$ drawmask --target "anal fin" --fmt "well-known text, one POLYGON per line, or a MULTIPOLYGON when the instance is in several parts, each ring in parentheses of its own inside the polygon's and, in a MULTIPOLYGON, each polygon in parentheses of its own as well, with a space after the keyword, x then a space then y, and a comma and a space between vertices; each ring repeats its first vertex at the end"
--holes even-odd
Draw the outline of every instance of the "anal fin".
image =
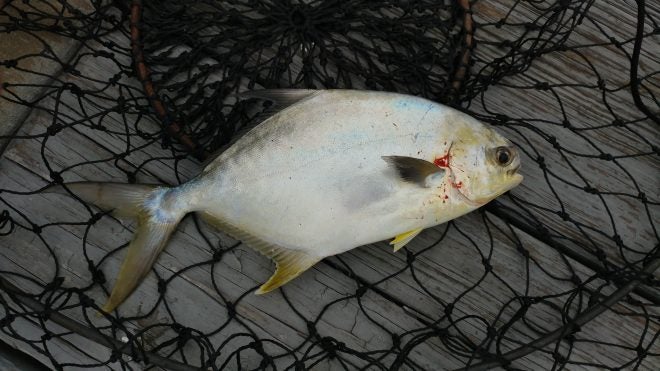
POLYGON ((276 289, 294 279, 319 261, 323 259, 323 257, 311 254, 304 251, 287 248, 265 241, 255 236, 220 219, 209 213, 203 212, 200 216, 210 224, 236 238, 257 251, 273 260, 276 264, 276 272, 254 293, 258 295, 266 293, 276 289))
POLYGON ((423 230, 421 227, 420 229, 410 230, 412 231, 405 232, 396 236, 390 243, 390 245, 394 245, 394 252, 396 252, 407 244, 423 230))
POLYGON ((262 285, 255 293, 258 295, 267 293, 287 283, 301 274, 322 259, 299 250, 293 250, 281 248, 272 248, 276 253, 272 258, 276 264, 276 271, 267 282, 262 285))

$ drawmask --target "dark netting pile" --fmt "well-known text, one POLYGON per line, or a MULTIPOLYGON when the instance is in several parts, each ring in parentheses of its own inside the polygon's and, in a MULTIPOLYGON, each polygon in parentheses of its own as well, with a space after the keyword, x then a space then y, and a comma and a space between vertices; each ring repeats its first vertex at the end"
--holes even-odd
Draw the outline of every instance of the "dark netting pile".
POLYGON ((660 293, 657 269, 660 264, 660 131, 660 8, 655 1, 494 0, 394 1, 346 0, 248 0, 206 1, 0 0, 0 239, 0 338, 58 369, 109 367, 115 369, 461 369, 482 370, 499 366, 508 369, 660 369, 660 293), (112 316, 96 317, 96 310, 106 299, 135 226, 67 196, 40 192, 49 185, 80 180, 180 184, 199 172, 203 160, 255 121, 263 103, 237 100, 231 95, 243 90, 278 87, 371 89, 411 93, 457 107, 494 126, 513 141, 522 153, 524 184, 474 213, 426 231, 396 255, 382 242, 327 259, 274 294, 255 296, 252 292, 273 273, 270 261, 189 215, 140 287, 112 316))

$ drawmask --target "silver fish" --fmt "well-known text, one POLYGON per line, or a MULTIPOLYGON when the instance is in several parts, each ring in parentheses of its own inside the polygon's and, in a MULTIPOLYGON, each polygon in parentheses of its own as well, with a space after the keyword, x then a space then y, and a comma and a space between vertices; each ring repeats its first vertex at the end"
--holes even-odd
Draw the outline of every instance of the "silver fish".
POLYGON ((197 177, 177 187, 81 182, 64 185, 82 199, 119 216, 137 218, 137 227, 110 297, 102 310, 109 313, 127 298, 147 273, 179 222, 187 213, 196 212, 211 224, 274 260, 277 269, 272 277, 257 290, 257 294, 267 293, 290 281, 322 259, 370 243, 394 237, 391 243, 397 252, 424 229, 446 222, 477 208, 519 184, 523 178, 519 173, 520 158, 511 143, 493 130, 466 114, 423 98, 393 93, 344 90, 264 90, 246 93, 245 97, 273 100, 281 109, 242 137, 208 164, 197 177))

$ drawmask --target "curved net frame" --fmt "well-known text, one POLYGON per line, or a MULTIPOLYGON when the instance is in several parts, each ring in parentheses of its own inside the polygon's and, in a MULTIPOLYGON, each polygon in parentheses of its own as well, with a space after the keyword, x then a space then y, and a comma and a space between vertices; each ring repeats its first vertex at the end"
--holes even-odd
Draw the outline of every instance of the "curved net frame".
POLYGON ((128 2, 122 1, 0 1, 0 30, 3 38, 30 38, 34 50, 0 60, 0 109, 23 113, 22 125, 0 137, 0 329, 3 338, 38 355, 56 369, 108 366, 119 369, 158 367, 170 369, 433 369, 542 368, 655 369, 660 364, 658 267, 660 259, 658 176, 659 172, 660 12, 656 4, 605 4, 592 1, 316 1, 268 0, 128 2), (269 261, 190 215, 136 293, 114 315, 97 318, 94 313, 107 296, 133 228, 75 199, 40 192, 51 184, 81 180, 180 184, 195 175, 203 160, 254 122, 262 106, 254 102, 237 103, 231 94, 248 89, 277 87, 370 89, 404 92, 452 105, 494 125, 520 148, 526 182, 479 211, 424 232, 415 243, 394 255, 380 243, 324 260, 311 271, 274 294, 260 298, 251 294, 272 272, 269 261), (75 50, 63 56, 58 50, 63 39, 75 50))

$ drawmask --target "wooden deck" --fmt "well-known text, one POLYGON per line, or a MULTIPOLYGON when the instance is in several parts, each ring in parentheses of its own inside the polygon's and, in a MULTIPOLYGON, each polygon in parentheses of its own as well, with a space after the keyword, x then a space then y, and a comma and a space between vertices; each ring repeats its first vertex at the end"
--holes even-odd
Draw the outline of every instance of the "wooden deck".
MULTIPOLYGON (((186 217, 145 281, 119 309, 123 316, 142 315, 158 301, 157 277, 172 279, 165 294, 168 307, 160 303, 148 318, 130 323, 134 331, 173 321, 202 332, 220 327, 228 318, 227 302, 234 302, 239 321, 230 321, 227 327, 210 338, 216 348, 234 333, 252 332, 262 339, 274 339, 296 349, 309 336, 308 320, 321 319, 314 325, 321 336, 330 336, 361 352, 392 348, 392 333, 402 335, 423 329, 444 316, 448 302, 453 304, 452 321, 465 316, 456 330, 478 343, 484 336, 484 324, 469 317, 478 314, 496 328, 512 318, 520 306, 506 303, 515 295, 558 296, 553 301, 559 308, 567 302, 566 292, 575 288, 574 276, 585 282, 595 271, 489 212, 474 212, 450 224, 426 230, 407 247, 414 253, 422 252, 409 270, 405 251, 394 255, 386 242, 365 246, 323 261, 278 292, 260 297, 250 293, 274 271, 270 261, 242 245, 211 263, 211 246, 231 246, 237 242, 192 217, 186 217), (355 276, 376 288, 357 298, 341 300, 359 290, 355 276), (482 259, 489 256, 492 271, 486 273, 482 259), (181 268, 207 262, 177 275, 181 268)), ((553 235, 565 236, 564 244, 578 253, 600 247, 612 265, 626 264, 611 237, 617 235, 639 253, 625 252, 625 257, 634 262, 659 244, 650 221, 660 222, 658 205, 647 207, 634 197, 643 191, 650 200, 658 201, 660 162, 657 156, 637 156, 610 162, 597 157, 602 153, 617 155, 652 151, 648 143, 660 144, 660 133, 649 119, 633 125, 636 133, 616 126, 600 130, 587 130, 615 120, 602 101, 603 91, 572 86, 576 82, 594 85, 602 78, 608 87, 620 87, 629 81, 627 57, 614 47, 587 47, 576 52, 554 52, 538 58, 528 71, 505 79, 469 107, 477 113, 525 118, 526 125, 510 125, 500 129, 522 149, 524 183, 499 202, 513 208, 521 202, 533 205, 534 215, 553 235), (540 82, 568 85, 545 91, 530 89, 540 82), (600 195, 583 192, 586 185, 611 194, 600 195), (546 138, 553 135, 563 150, 558 152, 546 138), (595 75, 582 57, 586 57, 604 76, 595 75), (536 161, 543 156, 546 172, 536 161), (574 128, 561 125, 565 117, 574 128), (593 159, 575 154, 595 154, 593 159)), ((51 181, 51 169, 63 172, 65 182, 84 180, 127 181, 124 170, 145 163, 136 177, 139 182, 176 184, 194 176, 201 169, 193 159, 175 163, 157 142, 114 163, 110 159, 126 150, 125 131, 125 124, 139 117, 114 113, 102 118, 106 132, 86 123, 50 136, 42 154, 42 138, 0 140, 0 189, 21 192, 36 191, 51 181)), ((106 216, 87 230, 90 213, 80 204, 63 195, 3 193, 0 210, 11 208, 17 220, 29 220, 38 225, 67 222, 44 227, 38 239, 33 232, 19 229, 0 239, 0 271, 21 273, 42 284, 57 276, 64 277, 64 287, 87 287, 92 281, 83 252, 95 263, 130 240, 134 224, 106 216)), ((622 347, 577 340, 571 355, 571 361, 620 365, 636 356, 636 347, 650 345, 649 353, 660 353, 660 344, 651 338, 660 331, 658 307, 646 307, 654 318, 650 323, 637 315, 641 309, 624 300, 585 325, 575 337, 579 340, 597 340, 622 347)), ((636 18, 634 2, 596 1, 590 14, 596 21, 585 21, 571 38, 574 44, 606 42, 594 23, 599 22, 622 41, 634 37, 636 18), (616 18, 616 27, 606 23, 616 18)), ((40 351, 45 345, 60 363, 87 363, 110 358, 110 349, 73 333, 30 347, 1 331, 1 339, 49 365, 51 361, 40 351)), ((47 132, 53 116, 44 110, 26 110, 0 97, 0 136, 11 132, 26 138, 47 132)), ((551 331, 563 324, 557 308, 533 305, 525 315, 528 323, 516 322, 501 345, 503 353, 540 337, 534 328, 551 331)), ((437 338, 429 338, 411 351, 409 358, 422 370, 463 368, 465 362, 437 338)), ((57 66, 35 56, 29 68, 40 66, 40 76, 0 67, 0 81, 42 83, 51 75, 91 90, 95 85, 57 70, 57 66)), ((625 121, 639 117, 628 89, 608 92, 609 108, 625 121)), ((475 20, 483 23, 501 19, 514 2, 493 0, 478 2, 473 9, 475 20)), ((0 34, 0 61, 41 47, 28 34, 10 40, 0 34)), ((513 362, 517 369, 552 369, 553 344, 513 362)), ((57 108, 62 118, 92 116, 96 111, 91 104, 80 104, 75 95, 64 93, 57 108)), ((660 69, 660 41, 656 34, 643 49, 640 76, 660 69)), ((77 64, 83 75, 111 75, 115 66, 102 59, 86 57, 77 64)), ((64 61, 85 52, 85 48, 65 38, 48 39, 64 61)), ((141 337, 148 349, 173 337, 172 331, 153 327, 141 337)), ((481 42, 475 51, 476 69, 503 52, 498 48, 481 42)), ((100 267, 111 284, 116 276, 124 251, 111 254, 100 267)), ((43 334, 38 324, 23 320, 11 324, 25 338, 38 339, 43 334)), ((110 324, 105 318, 83 318, 80 309, 63 311, 72 319, 102 327, 110 324)), ((478 40, 497 40, 510 37, 494 27, 479 28, 478 40)), ((36 292, 39 286, 2 272, 2 276, 27 292, 36 292)), ((647 356, 638 369, 660 369, 660 357, 647 356)), ((261 359, 256 353, 244 353, 243 366, 257 367, 261 359)), ((598 278, 587 285, 595 290, 604 284, 603 296, 616 289, 598 278)), ((97 286, 87 293, 100 304, 108 295, 97 286)), ((94 100, 115 99, 121 92, 109 88, 94 100)), ((231 340, 223 352, 239 348, 251 340, 231 340)), ((119 45, 129 44, 125 35, 117 33, 107 37, 119 45)), ((141 117, 144 130, 159 127, 150 117, 141 117)), ((22 97, 40 97, 44 90, 20 91, 22 97)), ((339 365, 331 359, 316 366, 320 369, 333 369, 339 365)), ((523 5, 511 17, 522 17, 534 10, 523 5)), ((52 322, 47 327, 56 334, 67 331, 52 322)), ((52 95, 41 102, 42 106, 53 108, 52 95)), ((281 367, 292 363, 291 357, 276 360, 281 367)), ((148 143, 131 137, 133 148, 148 143)), ((138 81, 122 80, 140 90, 138 81)), ((127 55, 119 57, 124 64, 132 63, 127 55)), ((120 363, 109 363, 105 368, 118 369, 120 363)), ((632 42, 621 46, 630 54, 632 42)), ((575 363, 569 369, 589 369, 575 363)), ((573 303, 583 311, 587 303, 573 303)), ((435 325, 447 326, 446 318, 435 325)))

